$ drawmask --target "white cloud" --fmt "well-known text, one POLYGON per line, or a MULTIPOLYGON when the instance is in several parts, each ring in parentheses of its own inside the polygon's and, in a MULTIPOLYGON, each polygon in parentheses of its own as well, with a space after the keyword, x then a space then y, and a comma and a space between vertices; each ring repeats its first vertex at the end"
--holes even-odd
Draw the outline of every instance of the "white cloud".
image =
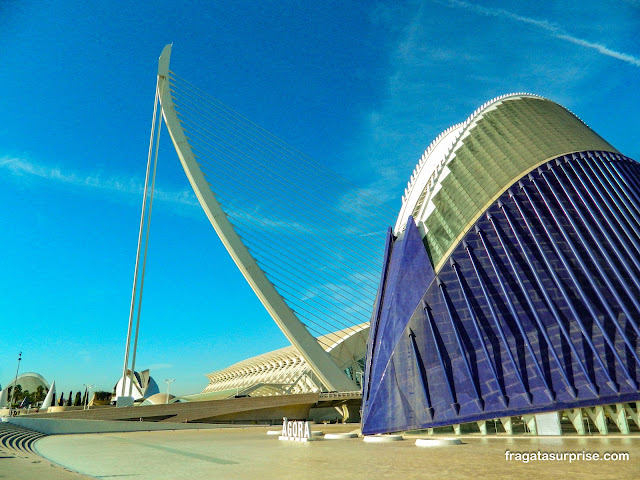
POLYGON ((303 224, 295 218, 287 219, 281 211, 278 215, 272 208, 268 213, 263 211, 258 205, 253 211, 249 211, 236 206, 232 207, 228 206, 225 208, 233 224, 237 223, 241 229, 244 227, 255 231, 264 230, 281 234, 287 232, 299 234, 316 235, 316 229, 310 224, 303 224))
MULTIPOLYGON (((16 177, 36 177, 58 183, 96 190, 100 190, 138 196, 142 196, 143 190, 143 184, 132 178, 126 178, 110 176, 106 176, 99 174, 83 174, 72 171, 66 171, 59 168, 41 165, 22 158, 4 157, 0 159, 0 167, 16 177)), ((156 188, 154 194, 154 199, 174 204, 194 206, 198 204, 194 194, 190 190, 174 191, 167 191, 156 188)))
POLYGON ((633 65, 640 67, 640 59, 631 55, 612 50, 601 44, 588 42, 588 41, 565 34, 555 35, 556 37, 584 47, 594 49, 600 53, 607 56, 618 59, 633 65))
POLYGON ((537 19, 520 15, 503 9, 495 8, 490 8, 457 0, 449 0, 449 5, 454 7, 466 9, 483 15, 506 18, 515 21, 528 24, 550 33, 556 38, 562 40, 587 48, 592 49, 603 55, 623 61, 634 66, 640 67, 640 58, 621 52, 613 50, 602 44, 588 41, 569 34, 560 26, 545 19, 537 19))

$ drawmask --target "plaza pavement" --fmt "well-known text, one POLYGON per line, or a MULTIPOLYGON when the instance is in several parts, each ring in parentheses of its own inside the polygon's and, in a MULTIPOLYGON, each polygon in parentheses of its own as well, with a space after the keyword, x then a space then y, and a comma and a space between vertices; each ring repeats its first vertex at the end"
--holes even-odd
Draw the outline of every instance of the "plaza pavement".
MULTIPOLYGON (((399 442, 380 444, 364 443, 361 438, 345 440, 321 440, 307 444, 281 441, 276 436, 266 435, 266 431, 278 428, 257 426, 201 430, 114 433, 48 436, 35 442, 35 450, 43 456, 42 465, 51 462, 92 477, 106 479, 131 477, 137 480, 190 479, 256 479, 260 480, 283 479, 418 479, 429 478, 462 479, 476 478, 553 479, 587 478, 636 479, 640 477, 640 436, 576 437, 554 437, 462 436, 463 445, 423 448, 415 446, 415 436, 399 442), (631 460, 614 462, 596 461, 535 461, 528 463, 505 460, 505 450, 516 452, 599 452, 628 452, 631 460)), ((314 429, 328 433, 352 431, 357 425, 314 425, 314 429)), ((13 479, 44 478, 34 469, 23 470, 30 475, 12 476, 11 472, 2 477, 5 460, 0 459, 0 478, 13 479)), ((64 480, 78 477, 57 467, 62 472, 70 475, 56 477, 64 480)))

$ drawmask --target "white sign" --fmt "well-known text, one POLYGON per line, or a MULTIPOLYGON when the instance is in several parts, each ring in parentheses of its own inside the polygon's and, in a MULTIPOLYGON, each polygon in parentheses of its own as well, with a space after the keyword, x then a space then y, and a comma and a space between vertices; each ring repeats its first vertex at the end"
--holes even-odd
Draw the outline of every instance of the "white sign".
POLYGON ((285 417, 283 418, 282 433, 278 440, 284 440, 308 442, 312 440, 310 429, 308 421, 290 421, 285 417))

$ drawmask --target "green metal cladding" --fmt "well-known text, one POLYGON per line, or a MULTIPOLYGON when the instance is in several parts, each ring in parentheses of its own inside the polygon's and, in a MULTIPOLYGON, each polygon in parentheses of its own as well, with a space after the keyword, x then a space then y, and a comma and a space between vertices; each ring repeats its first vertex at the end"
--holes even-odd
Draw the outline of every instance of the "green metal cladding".
POLYGON ((614 148, 569 111, 554 102, 539 97, 517 96, 503 101, 481 113, 467 125, 441 173, 441 188, 431 197, 435 208, 427 218, 423 220, 426 233, 424 241, 436 272, 440 270, 442 264, 458 242, 486 209, 497 198, 516 180, 551 158, 578 151, 593 150, 617 152, 614 148))

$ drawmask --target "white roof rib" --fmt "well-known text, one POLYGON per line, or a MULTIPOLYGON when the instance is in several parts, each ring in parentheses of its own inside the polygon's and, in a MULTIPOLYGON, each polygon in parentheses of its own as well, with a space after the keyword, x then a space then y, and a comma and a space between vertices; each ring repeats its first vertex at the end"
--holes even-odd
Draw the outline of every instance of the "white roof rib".
POLYGON ((511 100, 526 97, 531 97, 546 100, 545 98, 534 94, 523 92, 517 92, 498 96, 486 102, 472 113, 464 122, 451 126, 436 137, 425 151, 413 171, 402 198, 402 206, 394 230, 395 235, 401 235, 404 230, 409 215, 414 215, 417 210, 425 211, 432 192, 436 189, 441 179, 441 174, 448 161, 455 156, 455 152, 462 143, 462 141, 484 113, 490 111, 503 101, 511 100))
MULTIPOLYGON (((227 382, 231 381, 235 385, 260 382, 272 384, 278 378, 288 378, 294 375, 299 377, 298 369, 310 368, 295 347, 289 346, 241 361, 222 370, 215 372, 206 375, 211 383, 204 389, 203 393, 214 392, 227 387, 227 382), (257 378, 248 379, 252 375, 257 378)), ((364 356, 366 348, 366 338, 368 334, 369 323, 365 323, 328 334, 319 338, 321 345, 325 345, 325 350, 331 353, 335 361, 340 365, 354 360, 350 357, 354 354, 364 356), (349 344, 348 348, 339 348, 349 344), (350 358, 342 358, 346 354, 350 358)))

